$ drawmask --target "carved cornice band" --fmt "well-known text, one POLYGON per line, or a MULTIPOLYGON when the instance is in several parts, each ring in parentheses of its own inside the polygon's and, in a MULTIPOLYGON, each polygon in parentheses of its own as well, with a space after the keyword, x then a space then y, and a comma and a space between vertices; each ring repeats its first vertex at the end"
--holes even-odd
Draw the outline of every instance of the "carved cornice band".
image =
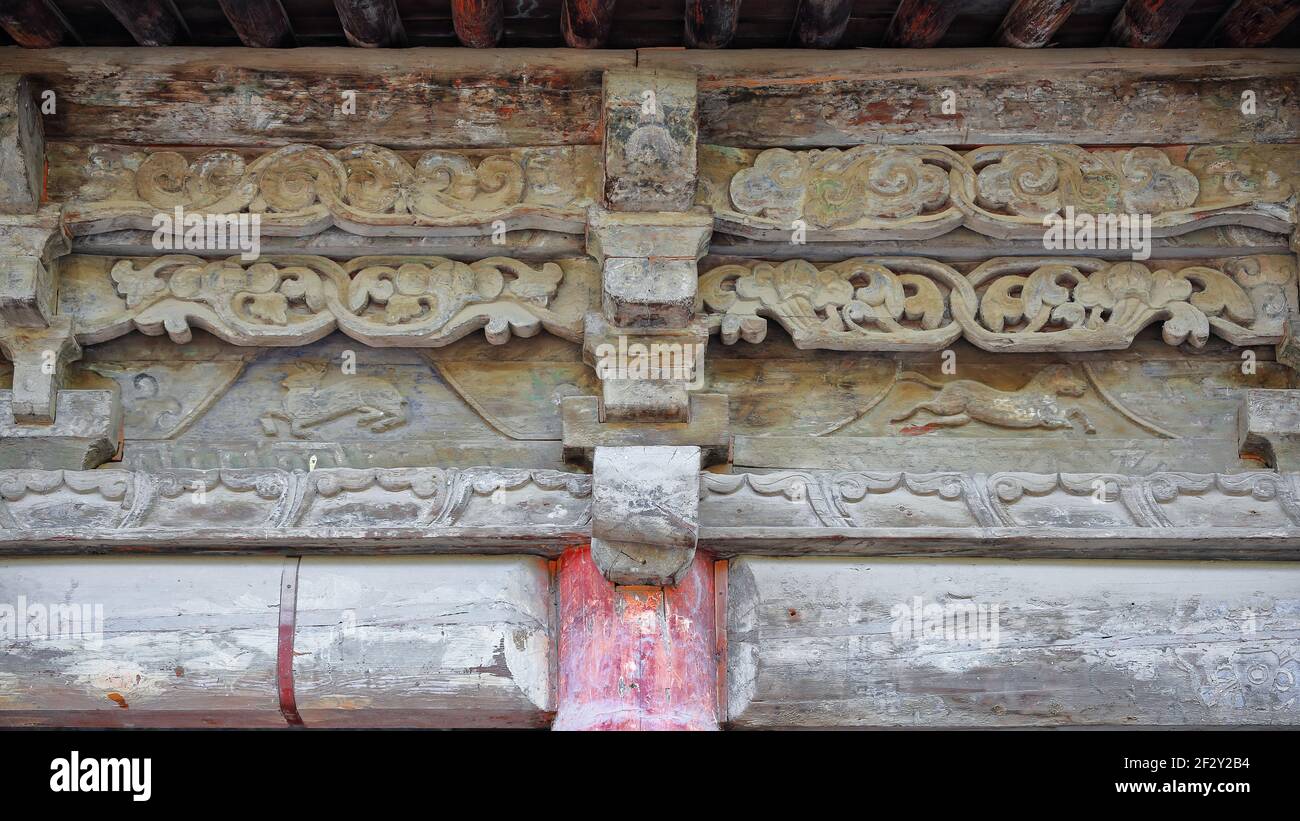
POLYGON ((1199 264, 1184 262, 1150 264, 1079 258, 1015 257, 990 259, 964 275, 945 263, 913 257, 858 258, 821 266, 802 260, 723 265, 705 272, 699 283, 699 309, 727 345, 740 338, 757 343, 767 335, 766 318, 774 319, 791 334, 796 347, 842 350, 923 351, 942 349, 960 337, 985 350, 1027 352, 1125 349, 1145 326, 1160 321, 1166 343, 1204 346, 1211 332, 1237 346, 1275 344, 1282 340, 1287 317, 1296 310, 1296 263, 1290 256, 1254 256, 1199 264))
MULTIPOLYGON (((1142 476, 1111 474, 941 473, 787 471, 761 474, 701 474, 700 546, 717 551, 921 555, 940 551, 973 555, 1110 555, 1134 558, 1291 556, 1300 548, 1300 474, 1258 471, 1235 474, 1158 473, 1142 476)), ((138 550, 158 546, 239 552, 269 547, 362 550, 410 549, 437 552, 501 548, 552 553, 591 536, 591 477, 572 473, 484 468, 458 470, 420 469, 323 469, 311 472, 261 469, 162 472, 0 470, 0 547, 7 551, 74 552, 104 546, 138 550)))
POLYGON ((961 154, 940 146, 866 146, 791 151, 781 148, 754 150, 702 146, 699 202, 712 206, 718 231, 759 239, 789 240, 796 220, 802 221, 809 240, 925 239, 938 236, 961 226, 1001 239, 1041 239, 1044 233, 1043 217, 1070 208, 1080 214, 1150 214, 1155 236, 1169 236, 1216 225, 1243 225, 1287 234, 1296 225, 1295 198, 1300 179, 1300 146, 1229 145, 1163 150, 1149 147, 1089 151, 1074 145, 1022 145, 986 146, 961 154))

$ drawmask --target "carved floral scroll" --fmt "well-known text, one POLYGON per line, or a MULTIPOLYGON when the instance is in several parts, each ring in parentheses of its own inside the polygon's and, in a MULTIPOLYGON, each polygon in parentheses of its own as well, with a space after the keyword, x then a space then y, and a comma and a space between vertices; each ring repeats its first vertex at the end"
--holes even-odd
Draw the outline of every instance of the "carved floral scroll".
POLYGON ((863 146, 793 151, 776 147, 762 151, 704 146, 701 150, 702 179, 698 201, 714 208, 718 231, 760 239, 787 239, 800 220, 810 239, 920 239, 938 236, 960 225, 999 239, 1041 239, 1044 233, 1043 218, 1050 214, 1150 214, 1155 236, 1171 236, 1215 225, 1239 225, 1289 233, 1296 223, 1294 204, 1300 173, 1300 146, 1200 146, 1189 150, 1140 147, 1124 150, 1089 150, 1069 145, 986 146, 961 154, 940 146, 863 146))
POLYGON ((151 229, 154 215, 179 207, 196 214, 260 214, 261 231, 270 236, 312 235, 332 225, 362 235, 425 235, 436 229, 445 235, 489 234, 498 219, 510 230, 532 228, 581 233, 585 225, 585 209, 594 199, 599 177, 598 147, 568 147, 402 153, 371 144, 356 144, 333 152, 311 145, 294 144, 254 157, 228 148, 193 152, 133 149, 102 145, 83 146, 51 145, 51 198, 67 201, 66 219, 73 234, 89 234, 124 228, 151 229))
POLYGON ((1195 263, 1179 262, 1149 264, 1078 258, 1014 257, 991 259, 964 275, 945 263, 913 257, 857 258, 819 267, 805 260, 722 265, 700 277, 698 306, 725 344, 762 341, 771 318, 788 331, 797 347, 840 350, 939 351, 961 336, 984 350, 1027 352, 1126 349, 1144 328, 1160 321, 1165 342, 1203 347, 1212 333, 1236 345, 1276 344, 1282 337, 1286 316, 1297 308, 1295 260, 1285 256, 1255 256, 1195 263))
POLYGON ((580 340, 587 284, 595 276, 594 263, 584 258, 534 264, 497 256, 469 263, 438 257, 364 257, 340 263, 318 256, 291 255, 244 263, 237 257, 214 261, 186 255, 168 255, 149 259, 122 259, 111 263, 105 284, 104 263, 94 258, 68 258, 64 263, 59 312, 73 317, 74 333, 87 343, 101 342, 137 329, 152 335, 166 333, 176 342, 189 342, 192 327, 200 327, 233 344, 266 346, 299 345, 315 341, 337 329, 369 345, 431 347, 447 344, 483 327, 488 341, 499 345, 513 336, 529 337, 544 329, 567 339, 580 340), (567 275, 571 297, 556 301, 567 275))

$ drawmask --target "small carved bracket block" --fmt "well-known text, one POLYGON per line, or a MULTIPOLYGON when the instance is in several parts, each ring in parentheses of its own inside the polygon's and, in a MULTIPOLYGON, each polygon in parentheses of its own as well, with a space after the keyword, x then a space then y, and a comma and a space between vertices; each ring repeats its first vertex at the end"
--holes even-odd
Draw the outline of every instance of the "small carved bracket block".
POLYGON ((1238 414, 1238 431, 1239 447, 1242 454, 1261 458, 1269 467, 1280 470, 1295 470, 1300 463, 1300 390, 1277 390, 1258 389, 1247 391, 1238 414))
POLYGON ((695 259, 652 258, 610 258, 605 260, 602 273, 603 309, 606 317, 615 326, 629 328, 681 328, 687 326, 694 314, 698 277, 695 259))
POLYGON ((61 316, 52 318, 50 326, 33 328, 0 326, 0 351, 14 363, 11 409, 13 418, 20 423, 50 424, 55 419, 56 399, 66 363, 80 359, 81 349, 73 335, 70 318, 61 316))
POLYGON ((56 294, 52 274, 39 258, 32 256, 0 256, 0 322, 19 327, 37 328, 49 325, 55 313, 56 294))
POLYGON ((616 584, 639 585, 674 585, 693 560, 698 533, 701 449, 697 447, 598 447, 593 460, 592 509, 592 558, 605 576, 616 584))
POLYGON ((78 470, 95 468, 110 459, 116 450, 121 422, 121 407, 115 392, 103 390, 59 390, 54 398, 57 404, 57 413, 53 424, 35 425, 21 424, 21 420, 15 418, 18 407, 15 391, 0 391, 0 468, 14 468, 52 470, 78 470))
POLYGON ((604 171, 603 196, 608 208, 623 211, 686 210, 695 199, 697 175, 697 82, 693 74, 643 71, 607 71, 604 76, 603 97, 604 171))
POLYGON ((689 398, 689 422, 649 422, 642 420, 601 420, 601 398, 592 396, 570 396, 563 399, 561 405, 564 456, 566 460, 578 464, 589 464, 594 448, 601 447, 643 446, 699 446, 705 465, 725 463, 730 460, 731 440, 729 421, 729 400, 725 394, 707 393, 690 393, 689 398))

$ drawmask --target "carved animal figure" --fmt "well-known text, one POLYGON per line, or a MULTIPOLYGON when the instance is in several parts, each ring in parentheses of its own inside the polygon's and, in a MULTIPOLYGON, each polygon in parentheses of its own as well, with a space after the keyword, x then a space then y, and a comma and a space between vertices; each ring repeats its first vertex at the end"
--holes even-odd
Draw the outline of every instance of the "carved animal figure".
POLYGON ((289 366, 289 374, 280 384, 289 391, 282 402, 282 409, 268 412, 259 419, 266 435, 275 435, 277 431, 276 418, 286 421, 293 436, 304 439, 307 435, 305 429, 331 421, 354 412, 361 412, 357 424, 374 432, 384 431, 406 423, 406 401, 390 383, 379 378, 340 374, 331 377, 327 363, 299 363, 289 366))
POLYGON ((930 424, 961 427, 973 419, 996 426, 1021 429, 1038 427, 1060 429, 1073 427, 1072 419, 1076 419, 1088 435, 1096 432, 1088 417, 1077 407, 1063 408, 1057 396, 1080 397, 1087 391, 1087 383, 1066 365, 1052 365, 1041 370, 1023 387, 1015 391, 1002 391, 972 380, 957 380, 942 384, 914 371, 900 374, 900 381, 918 382, 939 392, 931 399, 918 403, 901 415, 892 418, 890 422, 901 422, 924 410, 936 416, 930 424))

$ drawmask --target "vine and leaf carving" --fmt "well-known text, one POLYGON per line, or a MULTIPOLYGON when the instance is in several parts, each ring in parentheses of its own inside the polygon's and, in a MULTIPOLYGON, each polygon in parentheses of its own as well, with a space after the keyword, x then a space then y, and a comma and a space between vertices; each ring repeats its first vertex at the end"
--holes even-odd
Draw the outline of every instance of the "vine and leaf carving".
POLYGON ((698 306, 725 344, 762 341, 770 318, 786 329, 797 347, 842 350, 915 351, 940 350, 960 336, 986 350, 1045 351, 1126 349, 1145 327, 1160 321, 1165 342, 1203 347, 1212 332, 1236 345, 1275 344, 1281 339, 1285 318, 1296 305, 1296 264, 1284 256, 1240 258, 1219 263, 1166 268, 1138 263, 1076 258, 994 258, 964 275, 942 262, 909 257, 853 258, 821 267, 804 260, 722 265, 701 276, 698 306))
POLYGON ((565 338, 580 339, 583 304, 558 313, 550 308, 566 272, 559 262, 536 265, 498 256, 468 263, 437 257, 362 257, 342 264, 316 256, 288 256, 248 264, 235 257, 217 262, 184 255, 169 255, 145 260, 124 259, 114 263, 109 274, 125 309, 110 319, 78 326, 79 338, 99 342, 136 328, 150 334, 168 333, 177 342, 189 341, 192 326, 202 328, 231 343, 247 345, 288 345, 309 343, 337 329, 370 345, 443 346, 483 326, 489 341, 499 345, 513 336, 533 336, 544 327, 565 338))

